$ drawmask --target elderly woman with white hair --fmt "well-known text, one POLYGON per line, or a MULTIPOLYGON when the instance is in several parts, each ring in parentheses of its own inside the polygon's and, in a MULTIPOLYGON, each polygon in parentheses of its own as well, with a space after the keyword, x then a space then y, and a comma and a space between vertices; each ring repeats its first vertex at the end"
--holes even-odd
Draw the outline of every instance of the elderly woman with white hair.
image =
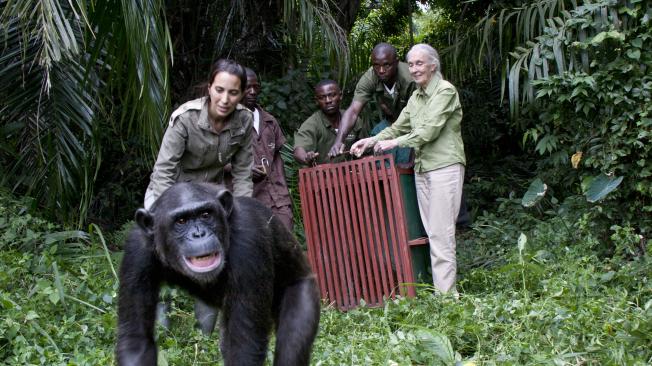
POLYGON ((410 147, 415 149, 415 181, 420 214, 429 239, 432 273, 434 285, 439 292, 458 294, 455 286, 456 276, 456 252, 455 225, 460 206, 465 166, 466 162, 461 132, 462 109, 456 89, 452 84, 442 78, 438 53, 434 48, 426 44, 417 44, 411 48, 407 55, 407 62, 411 74, 418 86, 395 122, 376 136, 360 140, 352 146, 351 153, 358 156, 373 146, 376 153, 399 147, 410 147))

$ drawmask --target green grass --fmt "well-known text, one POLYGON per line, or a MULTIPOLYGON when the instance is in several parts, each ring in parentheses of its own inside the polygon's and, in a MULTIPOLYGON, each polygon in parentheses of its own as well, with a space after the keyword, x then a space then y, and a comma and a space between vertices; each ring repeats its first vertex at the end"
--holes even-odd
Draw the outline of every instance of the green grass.
MULTIPOLYGON (((457 363, 484 365, 644 365, 652 363, 652 262, 649 254, 632 256, 630 251, 617 249, 611 256, 597 255, 601 242, 593 235, 584 215, 572 221, 567 217, 537 219, 515 208, 503 212, 503 217, 489 214, 478 219, 475 228, 460 236, 458 252, 461 297, 457 300, 449 296, 433 296, 428 286, 420 287, 416 298, 389 300, 383 308, 360 308, 344 313, 325 306, 322 311, 319 333, 314 347, 312 361, 316 365, 449 365, 457 363), (525 238, 520 252, 517 245, 521 232, 525 238), (563 219, 571 230, 559 230, 563 219)), ((115 339, 117 280, 109 263, 118 268, 121 252, 110 253, 105 248, 118 247, 123 233, 107 233, 105 244, 96 229, 88 237, 71 234, 52 236, 63 230, 39 219, 10 213, 20 212, 19 204, 3 199, 0 210, 0 264, 0 363, 10 365, 112 365, 115 339)), ((218 334, 206 338, 193 327, 192 301, 182 291, 172 290, 171 330, 158 329, 160 365, 200 365, 219 364, 218 334)), ((613 228, 612 239, 626 244, 637 238, 628 228, 613 228)))

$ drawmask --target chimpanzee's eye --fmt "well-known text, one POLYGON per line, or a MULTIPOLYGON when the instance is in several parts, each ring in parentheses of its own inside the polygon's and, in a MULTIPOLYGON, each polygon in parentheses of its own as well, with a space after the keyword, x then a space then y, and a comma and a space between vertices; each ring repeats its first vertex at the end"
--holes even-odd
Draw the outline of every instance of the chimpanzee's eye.
POLYGON ((210 218, 210 213, 207 211, 205 211, 200 214, 200 218, 205 220, 210 218))
POLYGON ((177 224, 181 225, 185 225, 187 222, 188 221, 184 218, 178 218, 176 221, 177 224))

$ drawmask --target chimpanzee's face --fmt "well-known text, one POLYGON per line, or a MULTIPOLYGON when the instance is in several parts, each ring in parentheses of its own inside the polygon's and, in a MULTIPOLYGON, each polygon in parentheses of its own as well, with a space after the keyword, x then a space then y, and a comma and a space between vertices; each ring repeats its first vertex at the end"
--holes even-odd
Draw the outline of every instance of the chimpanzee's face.
POLYGON ((213 274, 217 275, 223 269, 225 257, 224 235, 219 235, 227 230, 224 220, 220 220, 220 210, 213 202, 206 202, 195 207, 183 207, 179 210, 170 213, 171 219, 169 223, 169 234, 167 238, 168 253, 173 254, 176 258, 171 265, 177 268, 180 272, 185 273, 194 278, 203 278, 213 274))
POLYGON ((189 190, 187 185, 175 185, 166 191, 159 199, 150 216, 153 222, 149 226, 154 237, 157 255, 163 264, 186 276, 199 282, 207 283, 215 280, 224 267, 229 244, 229 230, 227 218, 230 211, 231 197, 229 192, 225 191, 218 197, 203 191, 189 190), (228 196, 226 201, 222 200, 224 195, 228 196))

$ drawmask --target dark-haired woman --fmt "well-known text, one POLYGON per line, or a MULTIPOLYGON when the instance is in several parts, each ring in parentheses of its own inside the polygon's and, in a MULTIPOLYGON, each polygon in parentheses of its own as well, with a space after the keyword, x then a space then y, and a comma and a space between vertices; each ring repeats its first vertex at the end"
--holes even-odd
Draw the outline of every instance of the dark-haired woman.
POLYGON ((244 67, 231 60, 221 59, 213 64, 207 83, 206 96, 185 103, 173 112, 163 139, 145 196, 144 206, 147 210, 165 190, 175 183, 189 181, 222 183, 225 165, 231 164, 234 196, 251 196, 253 188, 251 176, 252 156, 251 142, 252 114, 248 109, 239 105, 246 87, 246 73, 244 67))
MULTIPOLYGON (((233 178, 233 192, 235 196, 251 196, 253 189, 251 171, 253 160, 251 148, 253 119, 252 112, 238 104, 244 95, 247 80, 245 68, 232 60, 222 59, 213 64, 208 78, 205 96, 185 103, 175 110, 172 114, 159 151, 145 196, 144 205, 147 210, 165 190, 177 182, 204 182, 223 183, 224 166, 231 163, 231 174, 233 178)), ((217 310, 197 298, 195 304, 195 313, 201 329, 205 334, 211 334, 216 321, 217 310)), ((159 303, 159 317, 164 327, 168 325, 166 314, 167 304, 159 303)))

